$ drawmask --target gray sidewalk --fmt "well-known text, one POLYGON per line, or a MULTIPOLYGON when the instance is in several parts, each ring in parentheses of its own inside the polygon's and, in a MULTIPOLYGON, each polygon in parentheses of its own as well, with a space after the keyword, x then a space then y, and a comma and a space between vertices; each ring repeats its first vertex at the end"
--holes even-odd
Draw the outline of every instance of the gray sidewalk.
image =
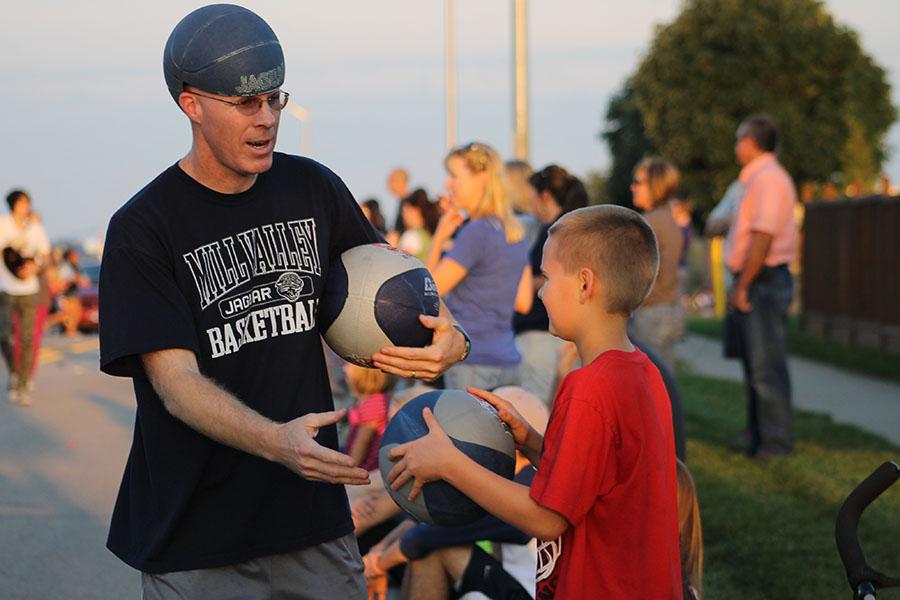
MULTIPOLYGON (((793 389, 793 404, 795 408, 830 415, 835 421, 854 425, 882 436, 893 443, 900 446, 900 384, 890 382, 842 370, 832 366, 797 357, 790 357, 789 366, 793 389)), ((712 338, 696 335, 689 335, 676 346, 676 358, 696 374, 742 382, 743 376, 739 361, 722 359, 721 341, 712 338)))

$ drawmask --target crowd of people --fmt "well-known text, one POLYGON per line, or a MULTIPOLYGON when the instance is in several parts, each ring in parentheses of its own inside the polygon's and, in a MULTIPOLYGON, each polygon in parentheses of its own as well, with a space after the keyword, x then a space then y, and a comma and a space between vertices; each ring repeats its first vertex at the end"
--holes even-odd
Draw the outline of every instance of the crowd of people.
POLYGON ((3 262, 0 266, 0 345, 9 374, 7 388, 9 402, 25 407, 32 405, 41 343, 46 330, 57 330, 68 337, 75 336, 82 321, 82 303, 78 291, 92 285, 91 279, 82 272, 79 253, 75 248, 52 247, 39 215, 33 208, 31 198, 25 191, 17 189, 9 192, 6 198, 9 214, 0 217, 0 246, 3 250, 3 262))
MULTIPOLYGON (((579 350, 551 322, 540 291, 547 289, 545 253, 554 224, 563 216, 588 205, 587 191, 578 179, 556 164, 536 171, 520 160, 501 165, 498 155, 484 144, 474 143, 451 150, 446 159, 446 193, 430 201, 422 188, 400 200, 400 219, 385 237, 422 260, 435 275, 439 290, 461 325, 472 334, 473 355, 447 371, 438 386, 493 390, 543 436, 548 412, 566 399, 566 376, 579 365, 579 350), (413 245, 405 246, 406 229, 421 225, 421 214, 436 214, 437 224, 413 245), (406 218, 412 204, 419 211, 414 218, 406 218)), ((709 218, 707 235, 727 235, 725 255, 732 278, 729 318, 734 356, 744 364, 748 393, 748 428, 733 443, 753 459, 768 460, 791 452, 790 385, 784 359, 784 325, 791 287, 787 265, 793 246, 793 186, 775 157, 779 134, 771 117, 753 114, 737 129, 736 156, 744 171, 709 218)), ((546 575, 554 568, 553 542, 536 544, 527 527, 498 519, 499 509, 470 528, 462 527, 450 534, 440 528, 410 522, 390 499, 377 472, 371 486, 349 490, 356 533, 363 553, 370 593, 375 597, 392 581, 402 586, 402 598, 444 598, 476 591, 490 598, 532 598, 547 592, 546 575)), ((684 333, 683 275, 690 234, 690 208, 677 197, 680 176, 674 164, 660 157, 650 157, 636 164, 632 185, 633 203, 652 230, 658 252, 658 265, 651 289, 628 313, 627 328, 629 339, 656 358, 661 372, 674 370, 674 345, 684 333)), ((686 464, 677 459, 677 517, 683 597, 697 599, 702 596, 703 545, 696 489, 686 464)), ((381 430, 404 402, 429 388, 419 382, 407 388, 402 381, 372 427, 381 430)), ((534 472, 521 452, 515 481, 533 488, 534 472)), ((389 189, 397 189, 396 181, 408 182, 409 175, 399 168, 389 176, 389 189)), ((380 215, 376 199, 369 199, 367 215, 380 215)), ((449 461, 435 477, 446 478, 449 461)), ((429 470, 418 467, 415 478, 429 470)))
MULTIPOLYGON (((549 544, 491 514, 469 527, 447 529, 409 521, 390 497, 374 461, 381 436, 390 418, 409 400, 435 387, 492 389, 543 436, 561 384, 580 362, 577 346, 558 337, 541 297, 547 274, 542 265, 550 231, 561 217, 590 205, 584 183, 555 163, 536 171, 523 161, 502 162, 497 152, 483 143, 471 143, 451 150, 445 160, 446 188, 432 200, 422 187, 409 192, 409 175, 405 169, 394 169, 387 178, 389 192, 398 197, 398 219, 390 229, 376 198, 360 203, 365 216, 388 241, 421 259, 433 274, 440 293, 458 322, 471 336, 472 352, 465 362, 454 365, 437 381, 425 382, 374 376, 358 366, 344 368, 345 384, 336 369, 331 369, 336 401, 350 405, 350 425, 343 449, 371 471, 369 486, 347 486, 371 597, 378 597, 391 583, 401 586, 401 597, 417 598, 476 597, 501 598, 533 598, 540 581, 553 571, 554 541, 549 544), (373 384, 361 387, 363 378, 373 384)), ((636 166, 632 188, 635 206, 643 212, 658 245, 658 272, 650 291, 627 321, 631 339, 663 362, 659 369, 673 369, 673 346, 683 331, 684 315, 679 292, 686 248, 684 206, 675 199, 679 181, 678 172, 670 162, 654 156, 636 166)), ((684 597, 701 597, 702 548, 699 513, 693 481, 684 463, 678 460, 676 485, 684 597)), ((527 488, 536 474, 526 456, 519 451, 515 480, 527 488)))

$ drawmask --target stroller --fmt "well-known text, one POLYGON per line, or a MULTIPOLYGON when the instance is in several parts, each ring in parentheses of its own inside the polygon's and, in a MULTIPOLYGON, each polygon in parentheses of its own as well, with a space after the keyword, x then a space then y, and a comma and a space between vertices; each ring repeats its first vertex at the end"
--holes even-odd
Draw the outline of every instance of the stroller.
POLYGON ((839 553, 847 574, 848 581, 853 592, 853 600, 876 600, 876 590, 891 587, 900 587, 900 578, 887 576, 874 570, 867 564, 858 539, 857 528, 859 520, 865 508, 892 485, 900 476, 900 465, 890 461, 884 463, 855 488, 846 499, 839 510, 836 521, 835 536, 839 553))

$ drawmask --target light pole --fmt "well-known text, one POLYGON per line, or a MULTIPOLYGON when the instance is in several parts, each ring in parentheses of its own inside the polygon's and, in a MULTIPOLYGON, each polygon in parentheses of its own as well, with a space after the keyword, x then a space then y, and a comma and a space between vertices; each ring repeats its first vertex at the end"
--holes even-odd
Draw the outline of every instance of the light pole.
POLYGON ((453 0, 445 0, 445 93, 445 131, 446 145, 448 149, 456 146, 457 123, 456 104, 456 84, 454 2, 453 0))
POLYGON ((287 106, 287 111, 301 123, 300 150, 301 155, 306 156, 310 156, 311 152, 310 134, 309 115, 309 111, 303 107, 290 101, 287 106))
POLYGON ((514 56, 513 74, 514 84, 514 137, 513 144, 515 158, 527 162, 529 155, 528 93, 528 68, 526 0, 513 0, 513 34, 514 56))

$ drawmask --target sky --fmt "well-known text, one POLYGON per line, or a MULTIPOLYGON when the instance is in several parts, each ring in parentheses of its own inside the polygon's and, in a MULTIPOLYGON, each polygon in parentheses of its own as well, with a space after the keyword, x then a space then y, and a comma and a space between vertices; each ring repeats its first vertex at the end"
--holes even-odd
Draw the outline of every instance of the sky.
MULTIPOLYGON (((184 15, 206 2, 84 0, 80 2, 32 0, 6 6, 0 32, 0 69, 8 89, 0 122, 0 192, 20 187, 29 191, 52 239, 61 240, 101 236, 112 213, 144 185, 190 150, 188 122, 169 96, 162 77, 162 49, 171 30, 184 15)), ((437 0, 333 0, 327 2, 260 0, 241 3, 267 20, 281 40, 286 60, 285 91, 310 114, 306 126, 285 111, 276 149, 289 153, 306 153, 338 172, 359 200, 375 196, 392 212, 384 180, 391 167, 402 166, 410 170, 413 186, 424 186, 431 195, 443 190, 445 142, 443 1, 437 0)), ((528 10, 531 163, 538 168, 553 161, 580 175, 609 167, 607 146, 598 139, 607 103, 647 52, 656 27, 674 19, 682 3, 677 0, 530 0, 528 10)), ((458 141, 486 141, 507 158, 512 154, 512 1, 456 0, 458 95, 458 141)), ((900 13, 898 0, 826 0, 826 6, 839 22, 858 31, 863 49, 887 70, 895 105, 900 104, 900 39, 893 31, 900 13)), ((900 181, 900 126, 893 127, 887 139, 893 153, 884 169, 894 182, 900 181)))

